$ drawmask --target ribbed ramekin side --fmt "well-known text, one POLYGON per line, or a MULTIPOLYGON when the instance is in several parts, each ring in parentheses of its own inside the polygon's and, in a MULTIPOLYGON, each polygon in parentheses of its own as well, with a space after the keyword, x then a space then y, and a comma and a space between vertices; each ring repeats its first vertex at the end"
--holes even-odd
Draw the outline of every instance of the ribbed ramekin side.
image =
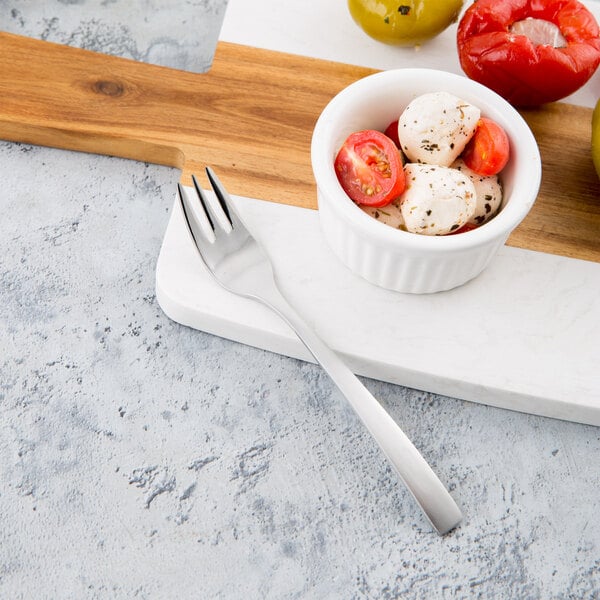
POLYGON ((327 242, 336 255, 348 268, 375 285, 399 292, 421 294, 448 290, 463 284, 480 274, 506 240, 494 240, 476 249, 471 249, 467 252, 447 253, 434 253, 416 256, 408 250, 404 252, 398 248, 382 247, 369 238, 362 235, 335 214, 326 201, 320 203, 319 212, 322 231, 327 242))

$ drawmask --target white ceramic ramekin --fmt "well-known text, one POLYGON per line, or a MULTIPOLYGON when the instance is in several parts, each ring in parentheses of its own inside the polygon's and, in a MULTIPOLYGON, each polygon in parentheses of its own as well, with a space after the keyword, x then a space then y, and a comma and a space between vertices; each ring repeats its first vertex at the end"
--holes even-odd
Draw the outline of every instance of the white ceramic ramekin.
POLYGON ((381 72, 364 78, 344 89, 329 102, 318 119, 313 133, 311 152, 312 167, 317 185, 320 221, 324 235, 332 250, 346 266, 373 284, 400 292, 429 293, 450 289, 463 284, 475 277, 485 268, 512 231, 527 215, 537 196, 541 179, 541 159, 536 141, 527 124, 515 109, 496 93, 476 82, 459 75, 430 69, 409 68, 381 72), (477 106, 483 115, 497 121, 508 133, 511 149, 510 160, 500 175, 504 192, 502 209, 497 216, 478 228, 462 234, 447 236, 429 236, 414 234, 389 227, 366 214, 348 198, 338 181, 333 166, 336 153, 350 133, 364 129, 384 130, 390 122, 396 119, 411 100, 422 94, 436 91, 447 91, 477 106))

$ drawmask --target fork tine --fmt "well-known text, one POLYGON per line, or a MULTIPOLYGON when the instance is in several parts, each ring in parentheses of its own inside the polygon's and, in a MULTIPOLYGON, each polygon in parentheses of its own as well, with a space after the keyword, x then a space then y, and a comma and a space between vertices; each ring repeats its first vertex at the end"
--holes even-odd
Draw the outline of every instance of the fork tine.
POLYGON ((213 221, 211 217, 211 212, 206 198, 204 192, 198 183, 196 177, 192 173, 192 180, 196 193, 201 204, 204 210, 204 212, 212 230, 215 231, 215 226, 213 221))
POLYGON ((177 187, 181 207, 188 230, 193 240, 195 245, 199 248, 202 239, 209 241, 214 241, 214 230, 207 214, 205 210, 195 211, 182 185, 178 182, 177 187))
POLYGON ((192 173, 192 182, 203 209, 209 220, 212 228, 216 236, 218 228, 226 233, 230 233, 233 227, 233 223, 223 193, 226 194, 222 185, 220 187, 220 195, 215 192, 212 196, 204 188, 203 190, 196 177, 192 173))
POLYGON ((215 172, 209 167, 205 168, 208 180, 223 211, 227 215, 227 219, 233 228, 238 222, 237 213, 234 206, 228 191, 227 191, 215 172))
POLYGON ((205 169, 208 179, 221 207, 226 215, 229 222, 233 225, 232 217, 229 210, 229 206, 231 203, 231 198, 223 185, 211 167, 207 166, 205 169))

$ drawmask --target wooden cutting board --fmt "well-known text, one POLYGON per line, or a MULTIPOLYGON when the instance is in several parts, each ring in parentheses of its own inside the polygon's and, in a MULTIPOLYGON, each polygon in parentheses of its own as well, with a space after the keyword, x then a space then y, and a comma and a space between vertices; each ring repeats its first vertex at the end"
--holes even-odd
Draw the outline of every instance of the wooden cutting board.
MULTIPOLYGON (((182 182, 189 183, 190 172, 202 173, 204 165, 214 166, 233 194, 316 209, 316 192, 310 164, 310 140, 314 124, 324 106, 340 89, 375 70, 220 42, 210 72, 201 74, 178 71, 0 32, 0 139, 117 156, 182 168, 182 182)), ((509 239, 509 245, 555 254, 600 262, 600 184, 590 158, 591 109, 557 102, 542 109, 522 111, 539 143, 543 164, 542 188, 533 211, 509 239)))

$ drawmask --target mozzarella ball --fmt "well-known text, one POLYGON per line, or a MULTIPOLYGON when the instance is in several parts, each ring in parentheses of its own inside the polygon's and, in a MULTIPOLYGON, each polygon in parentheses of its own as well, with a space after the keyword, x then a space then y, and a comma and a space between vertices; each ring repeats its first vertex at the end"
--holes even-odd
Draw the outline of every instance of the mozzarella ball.
POLYGON ((468 176, 455 169, 440 166, 409 163, 404 167, 407 186, 405 191, 400 198, 400 205, 406 228, 409 232, 430 235, 443 235, 456 230, 463 226, 474 214, 476 202, 474 185, 468 176))
POLYGON ((396 199, 389 204, 383 207, 371 207, 364 205, 358 205, 368 215, 383 223, 396 229, 400 229, 405 230, 404 220, 401 212, 399 199, 396 199))
POLYGON ((466 166, 462 159, 457 159, 451 166, 468 176, 474 185, 476 197, 476 203, 475 212, 468 222, 476 225, 481 225, 496 215, 502 202, 503 194, 502 186, 498 176, 483 176, 476 173, 466 166))
POLYGON ((402 150, 410 162, 448 166, 460 155, 475 131, 480 115, 480 109, 448 92, 434 92, 422 95, 416 98, 408 105, 399 118, 398 131, 402 150))

